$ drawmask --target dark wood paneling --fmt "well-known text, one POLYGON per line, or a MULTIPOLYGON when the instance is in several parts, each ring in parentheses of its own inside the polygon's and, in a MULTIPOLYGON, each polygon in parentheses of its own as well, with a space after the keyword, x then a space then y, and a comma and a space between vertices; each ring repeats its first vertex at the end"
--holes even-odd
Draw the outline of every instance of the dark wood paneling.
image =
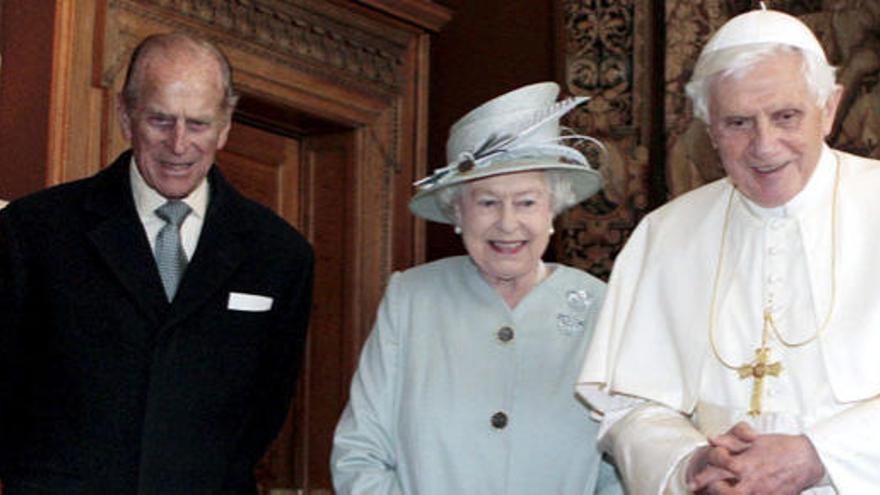
POLYGON ((353 165, 352 142, 353 133, 308 138, 305 143, 304 162, 308 170, 304 183, 307 188, 306 196, 311 235, 316 254, 314 299, 312 321, 310 329, 306 372, 300 382, 300 395, 303 413, 296 426, 300 456, 296 459, 297 471, 305 478, 298 481, 298 486, 330 488, 331 484, 329 472, 329 460, 334 428, 348 397, 349 371, 343 357, 347 343, 360 337, 351 333, 353 317, 350 304, 355 282, 352 271, 358 260, 354 259, 355 247, 352 242, 352 174, 355 169, 353 165))
POLYGON ((12 199, 42 188, 46 185, 47 167, 47 153, 49 138, 49 105, 51 85, 55 0, 3 0, 2 16, 0 20, 0 49, 3 59, 0 75, 0 158, 0 198, 12 199))
MULTIPOLYGON (((554 80, 555 66, 553 16, 555 2, 551 0, 520 0, 516 2, 505 0, 449 0, 444 3, 453 10, 453 18, 441 32, 432 38, 431 63, 428 169, 445 165, 445 146, 449 128, 457 119, 482 102, 523 85, 544 80, 554 80)), ((430 260, 465 253, 460 241, 449 226, 429 222, 426 226, 426 258, 430 260)))

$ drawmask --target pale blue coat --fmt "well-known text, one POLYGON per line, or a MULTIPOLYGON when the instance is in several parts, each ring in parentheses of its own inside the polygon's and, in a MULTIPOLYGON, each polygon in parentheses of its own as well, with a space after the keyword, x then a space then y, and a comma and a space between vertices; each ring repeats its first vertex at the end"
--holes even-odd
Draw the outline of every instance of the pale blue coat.
POLYGON ((372 333, 365 345, 351 388, 351 397, 336 429, 331 464, 334 484, 338 494, 478 494, 622 494, 612 467, 602 461, 596 445, 597 424, 575 396, 574 387, 606 285, 583 271, 551 264, 552 273, 511 311, 500 295, 482 279, 470 258, 463 255, 430 263, 392 275, 372 333), (508 420, 503 429, 492 425, 492 417, 501 411, 508 420), (514 337, 505 342, 498 337, 501 327, 510 327, 514 337))

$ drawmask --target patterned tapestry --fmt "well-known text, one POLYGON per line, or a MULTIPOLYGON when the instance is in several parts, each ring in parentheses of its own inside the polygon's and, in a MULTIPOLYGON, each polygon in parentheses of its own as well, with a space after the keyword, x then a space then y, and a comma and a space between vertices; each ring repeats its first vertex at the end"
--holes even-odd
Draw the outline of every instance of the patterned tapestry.
POLYGON ((650 62, 637 44, 643 41, 636 36, 636 26, 642 26, 648 17, 642 2, 631 0, 564 0, 561 17, 564 33, 565 87, 571 94, 589 96, 591 100, 569 114, 564 124, 580 133, 591 135, 601 140, 607 149, 604 154, 594 149, 584 150, 594 166, 601 172, 605 180, 605 187, 600 193, 562 215, 558 220, 556 243, 557 259, 564 263, 583 268, 604 278, 610 271, 614 256, 620 249, 638 220, 655 204, 651 192, 648 143, 644 131, 650 128, 643 98, 650 96, 650 87, 644 84, 647 73, 639 63, 649 66, 650 62))
MULTIPOLYGON (((606 180, 605 190, 560 217, 555 242, 557 259, 607 279, 613 261, 638 221, 643 215, 675 196, 723 176, 723 172, 702 123, 691 118, 690 105, 683 92, 702 44, 729 17, 756 7, 758 2, 743 0, 653 0, 560 0, 565 88, 571 94, 591 96, 590 102, 570 114, 566 125, 601 139, 608 149, 603 161, 595 150, 585 150, 606 180)), ((829 141, 833 147, 880 159, 880 2, 872 0, 765 0, 766 6, 798 16, 813 28, 822 42, 832 64, 838 67, 838 80, 846 90, 829 141)))

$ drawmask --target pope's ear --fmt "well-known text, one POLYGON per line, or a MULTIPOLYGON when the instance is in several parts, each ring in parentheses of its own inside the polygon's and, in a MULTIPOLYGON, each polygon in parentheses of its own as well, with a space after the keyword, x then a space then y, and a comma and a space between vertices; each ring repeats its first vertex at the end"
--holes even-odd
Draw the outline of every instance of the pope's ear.
POLYGON ((130 141, 132 135, 131 120, 127 106, 122 94, 118 94, 116 100, 117 100, 116 104, 117 114, 119 120, 121 132, 126 140, 130 141))
POLYGON ((718 148, 715 137, 712 131, 712 127, 708 124, 704 124, 704 130, 706 135, 711 146, 715 150, 719 149, 718 148))
POLYGON ((827 137, 831 133, 838 108, 842 98, 844 89, 842 85, 836 83, 822 110, 823 116, 823 137, 827 137))

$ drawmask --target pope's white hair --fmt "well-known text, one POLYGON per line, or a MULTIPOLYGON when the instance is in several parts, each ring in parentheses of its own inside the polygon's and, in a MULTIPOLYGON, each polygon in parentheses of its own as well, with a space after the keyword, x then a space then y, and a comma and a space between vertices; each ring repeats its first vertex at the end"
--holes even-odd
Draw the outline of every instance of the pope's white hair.
POLYGON ((709 97, 712 84, 722 78, 732 77, 738 79, 744 76, 757 65, 771 57, 783 53, 797 53, 801 55, 802 63, 802 72, 809 91, 814 95, 816 104, 820 107, 824 107, 835 88, 835 68, 822 59, 812 53, 793 46, 782 44, 759 45, 752 49, 744 50, 732 56, 727 66, 722 70, 698 79, 693 79, 686 85, 685 90, 688 96, 692 100, 694 116, 706 123, 710 123, 709 97))
MULTIPOLYGON (((551 207, 554 217, 576 203, 576 197, 572 180, 567 173, 557 170, 537 170, 542 172, 549 191, 551 207)), ((437 191, 435 199, 440 209, 452 223, 456 224, 455 206, 472 182, 468 181, 448 186, 437 191)))

